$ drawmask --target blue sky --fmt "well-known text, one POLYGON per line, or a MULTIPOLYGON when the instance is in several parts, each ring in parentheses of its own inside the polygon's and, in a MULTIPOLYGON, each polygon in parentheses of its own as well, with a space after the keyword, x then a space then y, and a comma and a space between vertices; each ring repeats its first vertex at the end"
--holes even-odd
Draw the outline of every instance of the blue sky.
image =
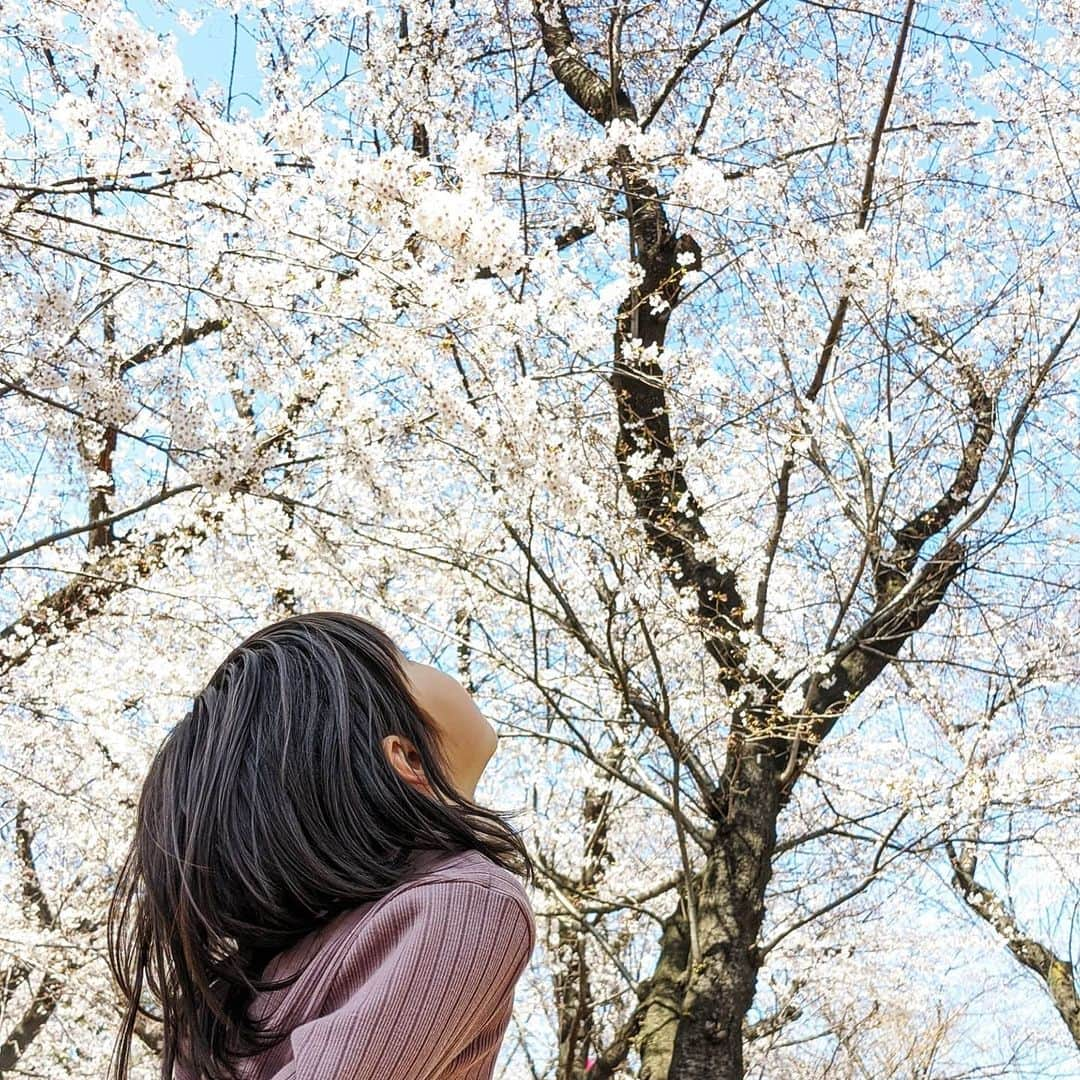
MULTIPOLYGON (((232 97, 234 108, 245 108, 257 116, 263 106, 258 97, 261 80, 256 63, 254 40, 246 28, 258 15, 245 7, 237 15, 215 8, 191 9, 196 18, 205 15, 196 33, 190 33, 177 23, 174 15, 154 3, 138 0, 129 7, 144 24, 161 32, 169 32, 175 35, 178 52, 188 76, 200 92, 205 91, 213 82, 225 89, 232 80, 232 97)), ((0 110, 6 119, 10 116, 9 107, 0 105, 0 110)), ((81 509, 72 507, 72 515, 76 520, 81 509)))

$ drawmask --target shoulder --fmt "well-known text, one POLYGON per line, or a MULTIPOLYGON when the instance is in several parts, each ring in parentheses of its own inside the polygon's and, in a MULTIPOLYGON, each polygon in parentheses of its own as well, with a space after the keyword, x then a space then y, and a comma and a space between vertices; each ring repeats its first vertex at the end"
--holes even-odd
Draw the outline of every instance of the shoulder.
POLYGON ((391 906, 399 908, 421 907, 438 910, 447 916, 472 917, 488 912, 490 917, 525 925, 531 942, 535 942, 535 917, 528 893, 522 879, 475 849, 452 853, 426 853, 416 861, 414 871, 379 901, 376 907, 391 906))
POLYGON ((496 891, 507 892, 527 899, 527 893, 520 878, 479 851, 471 849, 457 852, 422 852, 415 857, 413 871, 394 888, 391 893, 412 887, 450 881, 471 882, 484 885, 496 891))
POLYGON ((535 916, 526 886, 517 875, 475 850, 455 852, 423 851, 414 858, 406 874, 381 897, 342 913, 318 934, 317 949, 331 954, 361 938, 387 935, 398 936, 432 925, 449 927, 453 924, 469 923, 476 927, 512 934, 516 927, 523 928, 529 940, 530 952, 536 939, 535 916))
POLYGON ((458 996, 473 984, 502 999, 512 994, 514 984, 527 967, 536 943, 535 919, 525 889, 514 874, 482 857, 446 859, 401 883, 347 924, 320 957, 319 967, 328 974, 324 1006, 336 1008, 351 996, 367 993, 386 994, 404 972, 422 981, 437 998, 441 987, 453 988, 458 996))
POLYGON ((445 940, 457 933, 493 937, 520 942, 531 955, 536 939, 535 914, 522 879, 476 850, 449 852, 424 851, 414 858, 407 873, 381 897, 345 911, 287 953, 278 955, 263 976, 276 977, 309 960, 317 969, 338 962, 344 954, 359 948, 379 950, 405 940, 441 935, 445 940))
POLYGON ((465 1053, 475 1065, 482 1047, 490 1050, 509 1024, 516 984, 527 967, 534 941, 532 918, 524 888, 516 876, 476 852, 432 857, 425 865, 413 864, 404 880, 366 909, 331 962, 323 964, 319 984, 304 990, 303 1006, 307 1020, 294 1028, 290 1039, 301 1076, 326 1077, 450 1076, 461 1071, 452 1065, 465 1053))

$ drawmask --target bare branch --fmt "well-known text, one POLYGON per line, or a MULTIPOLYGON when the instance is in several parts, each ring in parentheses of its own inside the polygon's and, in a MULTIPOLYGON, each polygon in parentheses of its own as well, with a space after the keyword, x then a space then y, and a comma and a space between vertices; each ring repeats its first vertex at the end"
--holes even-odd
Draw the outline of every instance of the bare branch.
MULTIPOLYGON (((23 1014, 0 1045, 0 1075, 15 1069, 21 1056, 41 1031, 54 1011, 64 987, 64 980, 56 974, 46 970, 23 1014)), ((20 801, 16 810, 15 841, 16 861, 20 869, 22 903, 27 916, 31 918, 44 930, 53 929, 56 919, 43 890, 32 851, 33 831, 27 817, 28 805, 20 801)), ((24 978, 29 979, 29 971, 24 968, 24 978)))
POLYGON ((72 527, 40 538, 31 543, 0 556, 0 567, 30 553, 74 536, 110 525, 146 510, 179 495, 198 489, 203 485, 196 483, 190 483, 173 488, 166 489, 134 506, 107 516, 97 518, 81 525, 72 527))
POLYGON ((27 661, 32 650, 56 643, 66 634, 79 629, 113 597, 133 587, 162 567, 169 552, 179 555, 189 552, 209 535, 212 524, 221 514, 203 511, 198 522, 161 534, 138 546, 124 542, 85 567, 71 582, 45 597, 37 606, 0 631, 0 644, 17 643, 22 647, 0 658, 0 678, 27 661))
POLYGON ((1080 1050, 1080 1003, 1074 967, 1071 961, 1058 956, 1050 949, 1020 931, 1013 912, 991 889, 979 883, 975 878, 976 862, 973 850, 958 852, 952 842, 946 842, 946 849, 954 872, 953 885, 968 907, 999 935, 1015 958, 1042 981, 1059 1015, 1066 1026, 1076 1046, 1080 1050))
POLYGON ((47 972, 43 977, 28 1006, 0 1046, 0 1075, 14 1071, 21 1056, 41 1031, 56 1008, 64 984, 60 979, 47 972))
POLYGON ((28 807, 26 803, 20 801, 17 807, 15 833, 15 847, 16 855, 21 871, 21 893, 24 910, 34 918, 40 928, 44 930, 51 929, 55 921, 55 917, 44 894, 38 874, 32 851, 34 832, 28 821, 27 815, 28 807))
MULTIPOLYGON (((924 544, 944 529, 967 503, 979 475, 981 463, 993 437, 995 417, 995 403, 973 363, 957 354, 951 343, 946 340, 924 319, 917 319, 917 323, 935 349, 954 364, 966 386, 972 418, 972 431, 965 443, 952 482, 939 499, 894 532, 895 542, 892 550, 878 558, 874 567, 876 591, 879 597, 887 598, 906 581, 924 544)), ((1013 348, 1014 354, 1021 344, 1018 340, 1013 348)))
POLYGON ((765 6, 768 0, 757 0, 744 12, 727 20, 715 31, 695 41, 711 6, 711 0, 704 0, 694 29, 691 35, 691 42, 671 72, 665 83, 647 110, 641 125, 642 130, 646 129, 655 118, 672 92, 696 58, 714 42, 731 30, 743 25, 758 11, 765 6))

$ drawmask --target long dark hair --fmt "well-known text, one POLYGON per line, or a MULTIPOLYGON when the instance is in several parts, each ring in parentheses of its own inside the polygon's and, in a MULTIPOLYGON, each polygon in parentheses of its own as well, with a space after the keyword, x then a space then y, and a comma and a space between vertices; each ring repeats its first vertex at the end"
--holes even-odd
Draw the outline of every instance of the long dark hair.
POLYGON ((321 612, 286 618, 251 635, 228 655, 153 757, 138 803, 133 841, 120 872, 108 914, 108 957, 127 1008, 110 1063, 110 1079, 127 1080, 132 1037, 140 1017, 156 1018, 143 997, 154 998, 163 1024, 161 1076, 169 1080, 178 1061, 206 1080, 233 1080, 236 1060, 280 1042, 289 1032, 268 1030, 245 1014, 256 992, 290 985, 302 972, 274 982, 259 978, 268 960, 341 912, 385 895, 402 877, 414 852, 477 850, 531 882, 534 872, 521 837, 500 815, 469 800, 453 788, 433 723, 408 690, 401 651, 382 629, 355 615, 321 612), (404 781, 390 764, 380 743, 395 732, 415 745, 434 798, 404 781))

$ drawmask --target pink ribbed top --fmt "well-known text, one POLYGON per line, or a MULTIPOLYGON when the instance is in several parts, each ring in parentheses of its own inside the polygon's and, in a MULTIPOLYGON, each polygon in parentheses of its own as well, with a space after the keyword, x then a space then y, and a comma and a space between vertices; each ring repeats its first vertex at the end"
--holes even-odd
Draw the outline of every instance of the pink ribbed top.
MULTIPOLYGON (((271 1015, 273 1025, 291 1031, 281 1044, 243 1062, 243 1080, 490 1080, 511 1016, 515 986, 531 956, 536 934, 534 914, 521 880, 477 851, 454 853, 423 852, 415 856, 411 872, 382 898, 343 913, 270 961, 263 974, 268 979, 291 973, 311 955, 309 969, 289 988, 260 993, 250 1009, 253 1016, 271 1015)), ((175 1080, 195 1080, 191 1073, 180 1070, 175 1080)))

